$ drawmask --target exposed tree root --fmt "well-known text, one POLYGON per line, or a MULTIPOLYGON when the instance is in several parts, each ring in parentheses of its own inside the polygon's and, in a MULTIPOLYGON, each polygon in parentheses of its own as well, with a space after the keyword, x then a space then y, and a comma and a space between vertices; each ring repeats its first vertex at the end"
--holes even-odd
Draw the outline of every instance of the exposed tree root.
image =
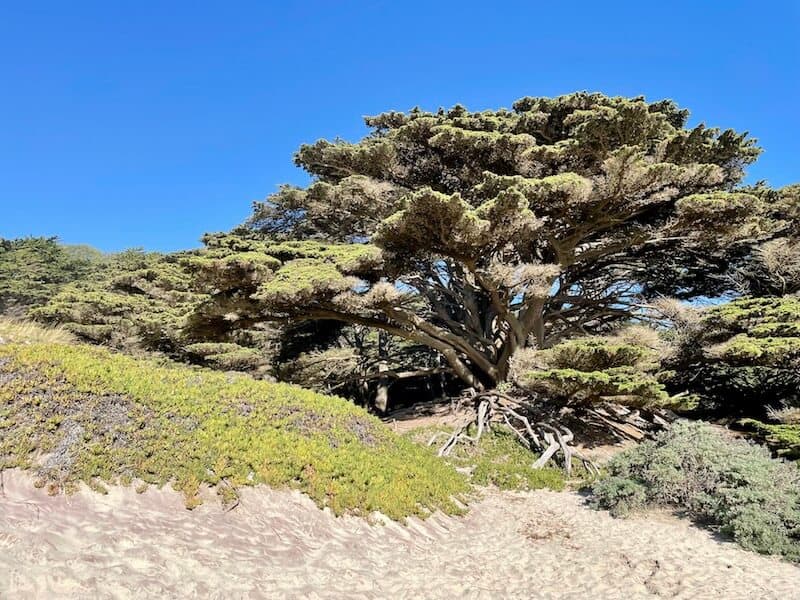
MULTIPOLYGON (((479 393, 471 397, 475 407, 475 418, 457 426, 443 445, 438 450, 439 456, 448 456, 461 441, 477 442, 486 430, 490 430, 493 425, 500 424, 504 425, 517 436, 522 444, 533 451, 542 453, 533 464, 534 468, 542 468, 550 462, 561 462, 568 475, 572 473, 572 457, 579 459, 589 474, 599 474, 599 468, 570 443, 575 439, 573 433, 564 425, 536 421, 532 422, 526 414, 530 412, 530 406, 523 400, 496 390, 492 390, 479 393), (468 435, 468 429, 473 423, 476 427, 476 433, 472 436, 468 435)), ((429 440, 429 446, 436 442, 438 435, 429 440)))

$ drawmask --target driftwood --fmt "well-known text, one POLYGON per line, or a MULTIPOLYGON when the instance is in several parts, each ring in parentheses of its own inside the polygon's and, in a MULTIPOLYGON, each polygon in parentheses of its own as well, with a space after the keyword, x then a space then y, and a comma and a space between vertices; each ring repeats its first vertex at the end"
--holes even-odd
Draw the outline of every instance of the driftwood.
POLYGON ((669 426, 678 417, 669 410, 657 407, 649 407, 643 410, 613 403, 614 398, 609 398, 605 403, 583 410, 586 416, 602 423, 619 438, 637 441, 643 440, 653 432, 669 426))
MULTIPOLYGON (((541 468, 559 457, 567 474, 571 474, 573 457, 579 460, 590 474, 599 474, 599 468, 570 443, 575 439, 573 433, 566 427, 562 425, 531 420, 526 414, 530 412, 530 407, 524 399, 515 398, 505 393, 494 390, 479 393, 473 396, 475 418, 463 423, 456 427, 438 451, 439 456, 448 456, 461 441, 477 442, 486 430, 490 430, 493 424, 502 424, 515 434, 524 446, 541 454, 533 464, 534 468, 541 468), (467 435, 470 425, 475 425, 476 432, 473 436, 467 435)), ((440 435, 436 435, 428 442, 432 445, 440 435)))

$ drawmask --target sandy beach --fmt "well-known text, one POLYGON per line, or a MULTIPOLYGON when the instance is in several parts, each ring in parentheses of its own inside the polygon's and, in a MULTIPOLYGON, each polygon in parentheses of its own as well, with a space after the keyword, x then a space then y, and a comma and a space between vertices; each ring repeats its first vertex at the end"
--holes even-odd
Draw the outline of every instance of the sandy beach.
POLYGON ((169 489, 151 489, 140 495, 130 488, 112 488, 107 496, 85 490, 71 496, 51 497, 33 487, 29 475, 6 471, 0 511, 0 598, 489 598, 668 598, 783 599, 800 598, 800 567, 745 551, 666 513, 620 521, 586 506, 580 494, 565 492, 510 493, 486 490, 465 517, 436 516, 425 521, 412 520, 405 526, 394 523, 372 525, 356 517, 336 518, 296 492, 261 489, 245 489, 240 507, 226 513, 212 500, 192 512, 183 508, 180 496, 169 489))

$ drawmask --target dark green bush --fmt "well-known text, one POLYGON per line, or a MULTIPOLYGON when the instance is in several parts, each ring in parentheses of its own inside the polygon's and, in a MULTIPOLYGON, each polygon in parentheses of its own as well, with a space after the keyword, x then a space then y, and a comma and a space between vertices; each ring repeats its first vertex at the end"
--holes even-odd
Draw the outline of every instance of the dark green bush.
POLYGON ((699 413, 720 416, 744 416, 766 419, 770 410, 786 406, 800 406, 800 296, 786 296, 766 298, 742 298, 705 310, 695 329, 683 342, 666 367, 672 372, 666 380, 667 388, 672 392, 689 392, 697 395, 700 400, 699 413))
POLYGON ((772 449, 777 455, 790 460, 800 460, 800 423, 785 423, 773 424, 765 423, 752 419, 744 419, 737 424, 742 426, 754 437, 772 449))
POLYGON ((653 372, 658 368, 657 353, 658 336, 654 331, 641 327, 631 327, 612 336, 604 337, 595 336, 564 341, 550 348, 543 350, 527 349, 515 355, 513 381, 522 389, 548 398, 573 404, 590 404, 603 401, 612 401, 622 404, 637 406, 667 405, 671 398, 653 372))
POLYGON ((741 440, 730 440, 703 423, 678 422, 651 441, 645 442, 613 459, 608 468, 609 475, 593 486, 594 503, 618 516, 653 506, 671 507, 685 511, 693 518, 730 536, 743 547, 762 553, 782 555, 791 560, 800 561, 800 470, 793 464, 771 458, 768 450, 741 440))

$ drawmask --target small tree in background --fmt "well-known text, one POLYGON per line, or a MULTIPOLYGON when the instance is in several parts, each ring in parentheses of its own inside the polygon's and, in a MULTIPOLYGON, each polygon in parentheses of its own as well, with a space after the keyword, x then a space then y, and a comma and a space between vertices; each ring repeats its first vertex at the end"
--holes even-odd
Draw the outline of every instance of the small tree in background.
POLYGON ((0 313, 13 313, 21 317, 28 309, 44 304, 66 284, 86 277, 104 260, 101 252, 87 246, 66 246, 59 243, 56 238, 33 237, 16 239, 0 239, 0 313))
POLYGON ((249 330, 241 328, 219 327, 215 321, 196 323, 190 330, 186 325, 196 314, 196 307, 207 297, 196 290, 191 272, 184 263, 194 252, 167 254, 137 250, 129 250, 109 256, 88 275, 61 287, 44 305, 28 312, 34 318, 60 324, 83 340, 130 351, 157 351, 178 359, 226 370, 264 371, 272 357, 267 350, 273 333, 264 328, 249 330))

